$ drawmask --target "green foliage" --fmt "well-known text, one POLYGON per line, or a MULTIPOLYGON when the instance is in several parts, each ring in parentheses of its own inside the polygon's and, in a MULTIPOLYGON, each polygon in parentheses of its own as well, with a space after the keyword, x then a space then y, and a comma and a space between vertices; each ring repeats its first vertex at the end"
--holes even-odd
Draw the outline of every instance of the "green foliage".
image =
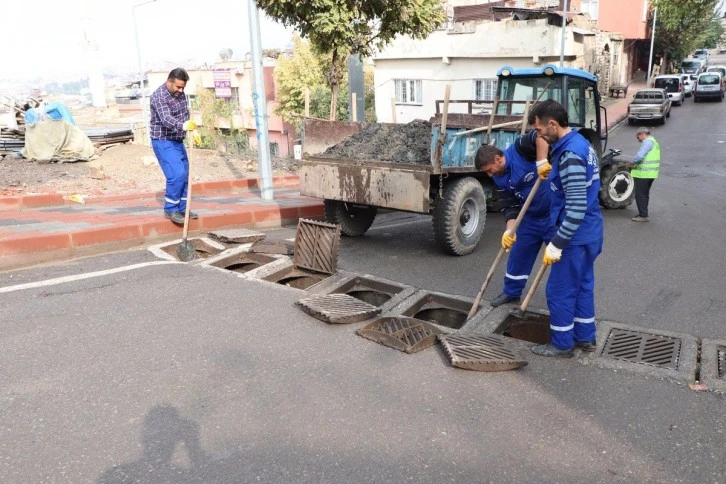
MULTIPOLYGON (((655 34, 655 52, 663 56, 664 60, 671 58, 677 62, 697 48, 713 46, 718 42, 721 31, 719 13, 723 0, 656 0, 652 6, 657 8, 657 22, 655 34)), ((651 21, 653 16, 651 11, 651 21)))
POLYGON ((250 151, 249 136, 246 130, 240 130, 234 127, 232 119, 234 112, 234 106, 228 100, 217 98, 213 89, 198 89, 193 102, 193 109, 201 113, 202 124, 199 128, 202 140, 200 147, 204 149, 216 149, 220 146, 224 145, 230 153, 243 154, 250 151), (218 125, 221 118, 229 121, 230 129, 220 129, 218 125))
POLYGON ((309 0, 305 1, 283 0, 257 0, 257 4, 267 15, 300 32, 303 37, 309 39, 316 52, 330 56, 326 67, 328 85, 331 89, 332 104, 335 105, 339 88, 345 73, 344 64, 349 54, 359 54, 363 57, 370 57, 375 50, 383 48, 398 35, 407 35, 413 38, 425 38, 439 25, 445 21, 445 14, 442 4, 439 0, 309 0))

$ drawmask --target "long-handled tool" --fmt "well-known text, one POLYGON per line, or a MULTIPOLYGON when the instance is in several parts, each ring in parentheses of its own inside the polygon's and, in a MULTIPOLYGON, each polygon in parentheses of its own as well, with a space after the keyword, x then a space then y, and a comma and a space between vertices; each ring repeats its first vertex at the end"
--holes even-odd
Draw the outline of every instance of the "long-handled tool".
POLYGON ((521 319, 527 319, 527 308, 548 266, 543 263, 536 275, 534 280, 526 296, 519 309, 512 312, 511 314, 521 319))
MULTIPOLYGON (((468 315, 468 318, 473 317, 476 313, 484 293, 488 286, 498 265, 503 257, 505 249, 501 247, 474 302, 472 307, 468 315)), ((515 234, 540 185, 542 180, 538 177, 535 182, 517 217, 511 230, 515 234)))
POLYGON ((177 249, 177 255, 180 261, 186 262, 194 260, 196 257, 196 249, 193 243, 188 240, 188 232, 190 216, 190 212, 192 188, 191 165, 192 158, 191 153, 193 149, 194 137, 190 134, 188 137, 189 141, 188 166, 187 195, 187 199, 184 222, 182 240, 177 249))

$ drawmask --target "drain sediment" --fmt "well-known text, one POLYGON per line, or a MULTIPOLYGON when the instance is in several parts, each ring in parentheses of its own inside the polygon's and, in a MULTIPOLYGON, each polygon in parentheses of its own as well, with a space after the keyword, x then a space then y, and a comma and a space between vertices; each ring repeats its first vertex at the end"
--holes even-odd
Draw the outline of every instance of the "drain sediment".
POLYGON ((546 344, 550 342, 550 320, 548 316, 535 313, 526 313, 525 317, 519 317, 514 315, 510 315, 496 328, 494 332, 509 337, 520 340, 538 344, 546 344))

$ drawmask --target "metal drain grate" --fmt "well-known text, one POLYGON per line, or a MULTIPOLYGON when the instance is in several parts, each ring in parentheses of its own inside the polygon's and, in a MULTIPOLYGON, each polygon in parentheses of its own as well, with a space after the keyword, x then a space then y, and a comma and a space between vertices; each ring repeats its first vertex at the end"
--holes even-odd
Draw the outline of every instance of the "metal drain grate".
POLYGON ((504 337, 497 335, 468 335, 455 334, 451 335, 439 335, 439 339, 453 366, 470 370, 490 372, 511 370, 526 366, 528 362, 520 358, 512 351, 504 347, 505 342, 504 337))
POLYGON ((296 304, 301 307, 304 311, 317 319, 329 323, 344 324, 361 322, 376 316, 381 312, 381 308, 369 304, 346 294, 331 294, 314 296, 297 301, 296 304))
POLYGON ((337 264, 338 251, 340 239, 340 226, 333 224, 303 219, 299 219, 295 240, 294 261, 295 267, 331 274, 335 273, 337 264))
POLYGON ((726 347, 722 346, 717 347, 718 356, 717 354, 718 366, 718 377, 726 380, 726 347))
POLYGON ((443 334, 443 331, 428 322, 405 316, 397 316, 393 317, 382 317, 365 326, 357 331, 359 335, 366 338, 410 354, 427 348, 434 345, 438 334, 443 334))
POLYGON ((677 370, 679 362, 681 339, 635 331, 612 328, 606 341, 601 356, 668 369, 677 370))

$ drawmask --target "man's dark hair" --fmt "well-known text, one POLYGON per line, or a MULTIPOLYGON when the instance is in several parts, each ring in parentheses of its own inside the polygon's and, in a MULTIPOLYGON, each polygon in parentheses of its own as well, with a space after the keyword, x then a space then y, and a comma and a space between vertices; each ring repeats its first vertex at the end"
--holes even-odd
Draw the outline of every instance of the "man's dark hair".
POLYGON ((483 144, 477 151, 475 158, 475 166, 476 170, 481 171, 485 167, 490 164, 494 162, 496 156, 503 156, 504 154, 500 149, 493 145, 483 144))
POLYGON ((176 68, 169 72, 169 74, 167 80, 180 80, 186 82, 189 80, 189 76, 185 69, 181 68, 176 68))
POLYGON ((566 110, 561 104, 554 100, 549 99, 536 104, 529 113, 527 122, 531 125, 535 123, 535 118, 539 118, 540 122, 545 124, 550 120, 554 120, 562 127, 568 127, 568 115, 566 110))

